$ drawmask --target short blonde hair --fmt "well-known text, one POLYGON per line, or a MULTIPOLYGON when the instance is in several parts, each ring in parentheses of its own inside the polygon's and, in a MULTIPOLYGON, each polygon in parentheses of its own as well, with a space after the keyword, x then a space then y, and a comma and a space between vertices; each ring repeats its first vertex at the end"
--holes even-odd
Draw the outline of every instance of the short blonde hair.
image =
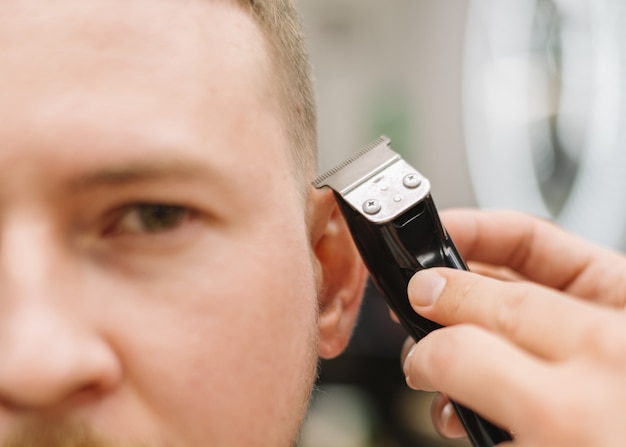
POLYGON ((284 109, 285 117, 291 141, 296 174, 300 178, 305 178, 307 185, 315 174, 317 166, 317 117, 312 74, 309 55, 299 17, 291 0, 236 0, 239 4, 248 10, 259 25, 266 37, 271 54, 273 66, 277 74, 277 87, 282 98, 281 104, 284 109))

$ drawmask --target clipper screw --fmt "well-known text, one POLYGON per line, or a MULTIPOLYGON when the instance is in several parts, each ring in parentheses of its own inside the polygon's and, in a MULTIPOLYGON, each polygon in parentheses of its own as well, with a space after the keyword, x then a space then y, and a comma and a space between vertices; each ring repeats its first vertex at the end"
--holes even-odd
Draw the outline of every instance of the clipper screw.
POLYGON ((404 177, 403 182, 404 186, 411 189, 414 189, 420 186, 422 182, 421 178, 418 174, 414 173, 410 173, 412 174, 408 174, 404 177))
POLYGON ((378 214, 381 210, 381 206, 379 201, 375 199, 371 199, 366 201, 365 201, 362 207, 364 212, 367 214, 372 215, 378 214))

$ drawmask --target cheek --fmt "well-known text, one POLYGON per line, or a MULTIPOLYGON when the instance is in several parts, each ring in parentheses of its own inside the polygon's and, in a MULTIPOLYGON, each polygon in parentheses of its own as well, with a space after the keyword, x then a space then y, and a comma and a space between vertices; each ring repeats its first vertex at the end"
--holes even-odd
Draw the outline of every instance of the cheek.
POLYGON ((259 443, 259 439, 268 439, 263 445, 270 445, 286 433, 297 431, 315 375, 317 360, 317 303, 312 269, 303 238, 281 238, 282 244, 268 244, 268 235, 248 238, 239 246, 232 244, 229 249, 174 269, 162 276, 136 286, 134 306, 123 306, 126 320, 133 314, 140 323, 117 328, 116 334, 127 372, 127 378, 147 407, 180 439, 180 432, 205 444, 209 438, 216 444, 241 445, 259 443))

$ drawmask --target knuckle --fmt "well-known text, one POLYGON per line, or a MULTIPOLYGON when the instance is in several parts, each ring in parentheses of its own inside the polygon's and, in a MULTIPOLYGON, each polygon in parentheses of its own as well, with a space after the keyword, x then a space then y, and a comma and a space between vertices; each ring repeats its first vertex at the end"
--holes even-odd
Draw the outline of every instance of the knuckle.
POLYGON ((525 403, 525 411, 521 414, 525 417, 520 421, 519 427, 525 432, 531 426, 533 432, 526 435, 543 445, 578 445, 573 421, 577 420, 579 410, 575 405, 580 405, 579 396, 571 392, 571 387, 564 387, 562 383, 556 383, 549 389, 543 389, 527 394, 528 399, 525 403), (567 440, 566 444, 562 443, 567 440))
POLYGON ((598 427, 602 425, 602 419, 606 419, 598 411, 593 401, 595 393, 587 394, 583 391, 582 397, 580 389, 574 390, 569 386, 557 385, 549 395, 549 399, 544 399, 535 415, 537 424, 535 426, 539 427, 540 440, 551 440, 550 445, 571 445, 588 446, 597 445, 592 441, 597 439, 597 432, 590 438, 586 427, 591 426, 598 427), (572 421, 580 421, 580 424, 573 424, 572 421))
POLYGON ((529 219, 528 216, 520 212, 516 211, 510 215, 518 222, 523 222, 525 226, 525 230, 521 233, 525 236, 520 238, 514 246, 510 248, 509 255, 504 264, 509 266, 516 270, 523 270, 523 268, 529 261, 534 239, 535 239, 537 230, 537 222, 533 219, 529 219))
POLYGON ((586 350, 593 358, 599 359, 603 362, 608 362, 626 366, 626 356, 623 355, 626 350, 626 333, 624 330, 624 321, 620 318, 618 322, 612 318, 608 319, 604 319, 598 319, 589 326, 584 336, 586 340, 584 342, 586 350))
POLYGON ((454 322, 466 320, 466 314, 470 313, 478 298, 483 295, 480 290, 479 284, 481 279, 473 276, 464 276, 463 282, 456 287, 445 302, 445 307, 444 312, 451 317, 454 322))
MULTIPOLYGON (((533 412, 533 420, 531 423, 536 429, 535 436, 544 442, 555 437, 558 433, 561 438, 566 437, 575 439, 568 439, 568 445, 577 445, 574 432, 572 426, 572 409, 553 401, 536 406, 536 411, 533 412)), ((562 445, 563 439, 559 439, 558 445, 562 445)))
POLYGON ((521 325, 525 322, 525 318, 523 317, 532 293, 529 288, 523 285, 514 285, 512 289, 514 292, 507 295, 506 299, 497 305, 495 311, 494 320, 495 330, 510 339, 516 339, 522 329, 521 325))
POLYGON ((442 328, 431 333, 426 337, 419 341, 409 360, 409 367, 404 370, 410 387, 427 391, 435 391, 449 367, 450 360, 454 358, 455 344, 449 335, 449 328, 442 328))
POLYGON ((460 358, 462 353, 469 340, 473 337, 478 329, 468 325, 460 325, 452 327, 443 328, 436 331, 431 334, 432 349, 429 349, 426 357, 424 360, 435 373, 440 374, 450 369, 452 363, 460 358))
POLYGON ((601 381, 593 380, 602 376, 596 376, 589 370, 588 365, 577 363, 561 364, 558 370, 553 371, 549 387, 539 387, 529 394, 525 412, 526 418, 522 423, 522 427, 532 427, 532 435, 539 445, 564 446, 576 445, 581 446, 612 445, 616 444, 598 443, 598 432, 615 433, 614 427, 623 427, 623 420, 620 412, 614 420, 612 415, 599 409, 608 408, 615 399, 615 392, 619 387, 612 383, 607 383, 606 378, 601 381))
POLYGON ((441 329, 431 334, 431 343, 432 349, 429 349, 425 361, 433 370, 438 371, 444 369, 449 363, 450 359, 454 357, 454 354, 457 348, 457 343, 454 336, 454 331, 450 331, 449 329, 441 329))

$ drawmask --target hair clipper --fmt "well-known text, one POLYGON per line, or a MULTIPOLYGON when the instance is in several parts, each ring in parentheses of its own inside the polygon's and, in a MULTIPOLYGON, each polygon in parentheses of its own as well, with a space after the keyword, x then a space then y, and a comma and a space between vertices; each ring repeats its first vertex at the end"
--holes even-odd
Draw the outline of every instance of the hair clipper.
MULTIPOLYGON (((390 139, 381 137, 347 161, 317 178, 313 183, 316 188, 328 186, 334 191, 338 204, 349 226, 352 236, 369 271, 372 280, 385 297, 388 304, 410 335, 417 341, 442 326, 422 317, 413 310, 409 302, 407 290, 409 280, 419 270, 434 267, 445 267, 469 270, 441 223, 430 192, 430 182, 390 148, 390 139)), ((460 405, 453 403, 473 445, 477 447, 490 447, 512 439, 509 433, 487 421, 472 411, 460 405)))

